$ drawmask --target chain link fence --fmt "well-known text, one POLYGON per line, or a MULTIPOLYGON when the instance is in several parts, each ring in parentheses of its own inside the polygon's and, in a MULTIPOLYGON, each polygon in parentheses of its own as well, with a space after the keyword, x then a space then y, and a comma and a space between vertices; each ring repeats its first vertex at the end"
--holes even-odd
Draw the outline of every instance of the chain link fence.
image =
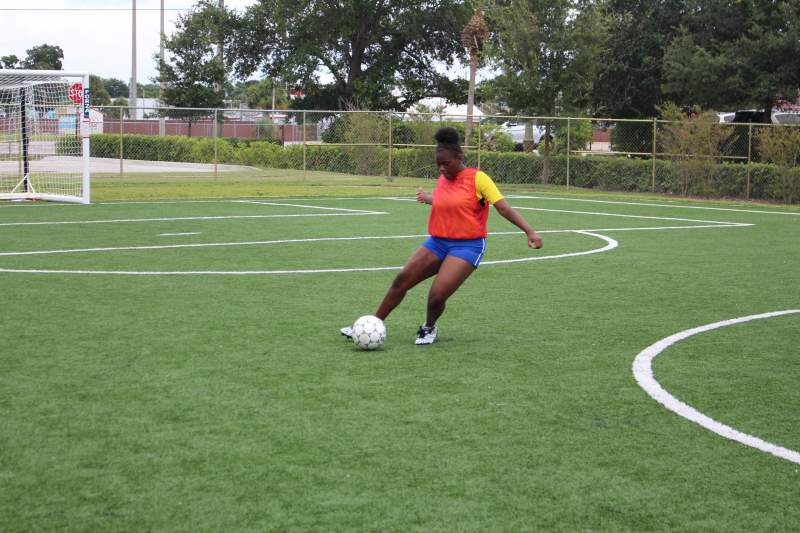
MULTIPOLYGON (((467 165, 480 167, 500 183, 548 184, 627 191, 644 191, 699 196, 770 199, 791 202, 800 201, 800 125, 733 124, 689 119, 677 121, 556 117, 474 116, 471 138, 463 142, 467 165)), ((373 176, 436 178, 434 133, 442 126, 453 126, 464 136, 466 117, 436 113, 349 111, 270 111, 238 109, 137 108, 97 107, 103 118, 93 125, 92 157, 118 161, 118 174, 124 176, 131 161, 164 161, 214 165, 231 165, 339 173, 373 176)))

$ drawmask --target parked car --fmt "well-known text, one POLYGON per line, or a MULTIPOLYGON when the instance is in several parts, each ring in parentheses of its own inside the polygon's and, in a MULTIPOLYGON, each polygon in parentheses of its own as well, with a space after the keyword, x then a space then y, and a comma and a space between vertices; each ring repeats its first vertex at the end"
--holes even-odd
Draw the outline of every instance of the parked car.
POLYGON ((772 117, 772 122, 778 124, 800 124, 800 111, 794 110, 773 110, 772 117))
POLYGON ((718 112, 717 114, 720 123, 729 123, 734 121, 734 116, 735 118, 736 113, 732 112, 718 112))
MULTIPOLYGON (((717 113, 720 123, 761 123, 764 114, 763 110, 750 109, 748 110, 741 110, 734 112, 721 112, 717 113)), ((800 124, 800 111, 792 109, 787 110, 783 109, 773 108, 771 115, 771 123, 776 124, 800 124)))
MULTIPOLYGON (((500 127, 500 129, 509 135, 515 143, 522 144, 526 139, 525 136, 526 122, 517 122, 510 121, 503 123, 500 127)), ((531 131, 531 138, 526 140, 533 141, 533 146, 534 148, 538 146, 546 132, 546 127, 542 125, 532 124, 531 131)), ((551 126, 550 139, 552 142, 555 130, 551 126)))

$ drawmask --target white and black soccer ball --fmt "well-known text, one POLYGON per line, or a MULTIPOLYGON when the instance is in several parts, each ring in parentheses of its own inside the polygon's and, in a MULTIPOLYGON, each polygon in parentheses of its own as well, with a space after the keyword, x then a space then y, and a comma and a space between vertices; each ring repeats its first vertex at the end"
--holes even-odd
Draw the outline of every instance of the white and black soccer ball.
POLYGON ((374 350, 381 347, 385 343, 387 332, 383 321, 375 316, 369 315, 360 317, 356 320, 353 326, 353 333, 352 337, 355 345, 364 350, 374 350))

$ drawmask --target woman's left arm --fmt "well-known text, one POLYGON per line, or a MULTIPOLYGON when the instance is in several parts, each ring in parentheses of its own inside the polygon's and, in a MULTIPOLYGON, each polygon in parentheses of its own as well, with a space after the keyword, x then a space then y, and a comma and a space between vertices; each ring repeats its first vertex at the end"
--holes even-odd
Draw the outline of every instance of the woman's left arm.
POLYGON ((528 246, 533 247, 538 249, 542 247, 542 239, 530 225, 504 198, 494 203, 494 206, 501 215, 515 225, 525 232, 528 239, 528 246))

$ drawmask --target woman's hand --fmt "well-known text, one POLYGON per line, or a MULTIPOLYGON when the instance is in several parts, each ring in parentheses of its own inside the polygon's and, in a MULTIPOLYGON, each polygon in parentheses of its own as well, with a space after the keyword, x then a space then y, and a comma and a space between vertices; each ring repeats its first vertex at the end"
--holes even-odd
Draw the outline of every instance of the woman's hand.
POLYGON ((418 202, 425 204, 432 204, 432 195, 425 193, 423 189, 419 187, 416 194, 416 198, 418 202))
POLYGON ((505 199, 501 199, 494 204, 494 206, 501 215, 525 232, 528 242, 528 246, 538 249, 542 247, 542 239, 538 234, 518 212, 512 208, 505 199))
POLYGON ((542 239, 534 229, 527 233, 528 241, 528 246, 538 249, 542 247, 542 239))

